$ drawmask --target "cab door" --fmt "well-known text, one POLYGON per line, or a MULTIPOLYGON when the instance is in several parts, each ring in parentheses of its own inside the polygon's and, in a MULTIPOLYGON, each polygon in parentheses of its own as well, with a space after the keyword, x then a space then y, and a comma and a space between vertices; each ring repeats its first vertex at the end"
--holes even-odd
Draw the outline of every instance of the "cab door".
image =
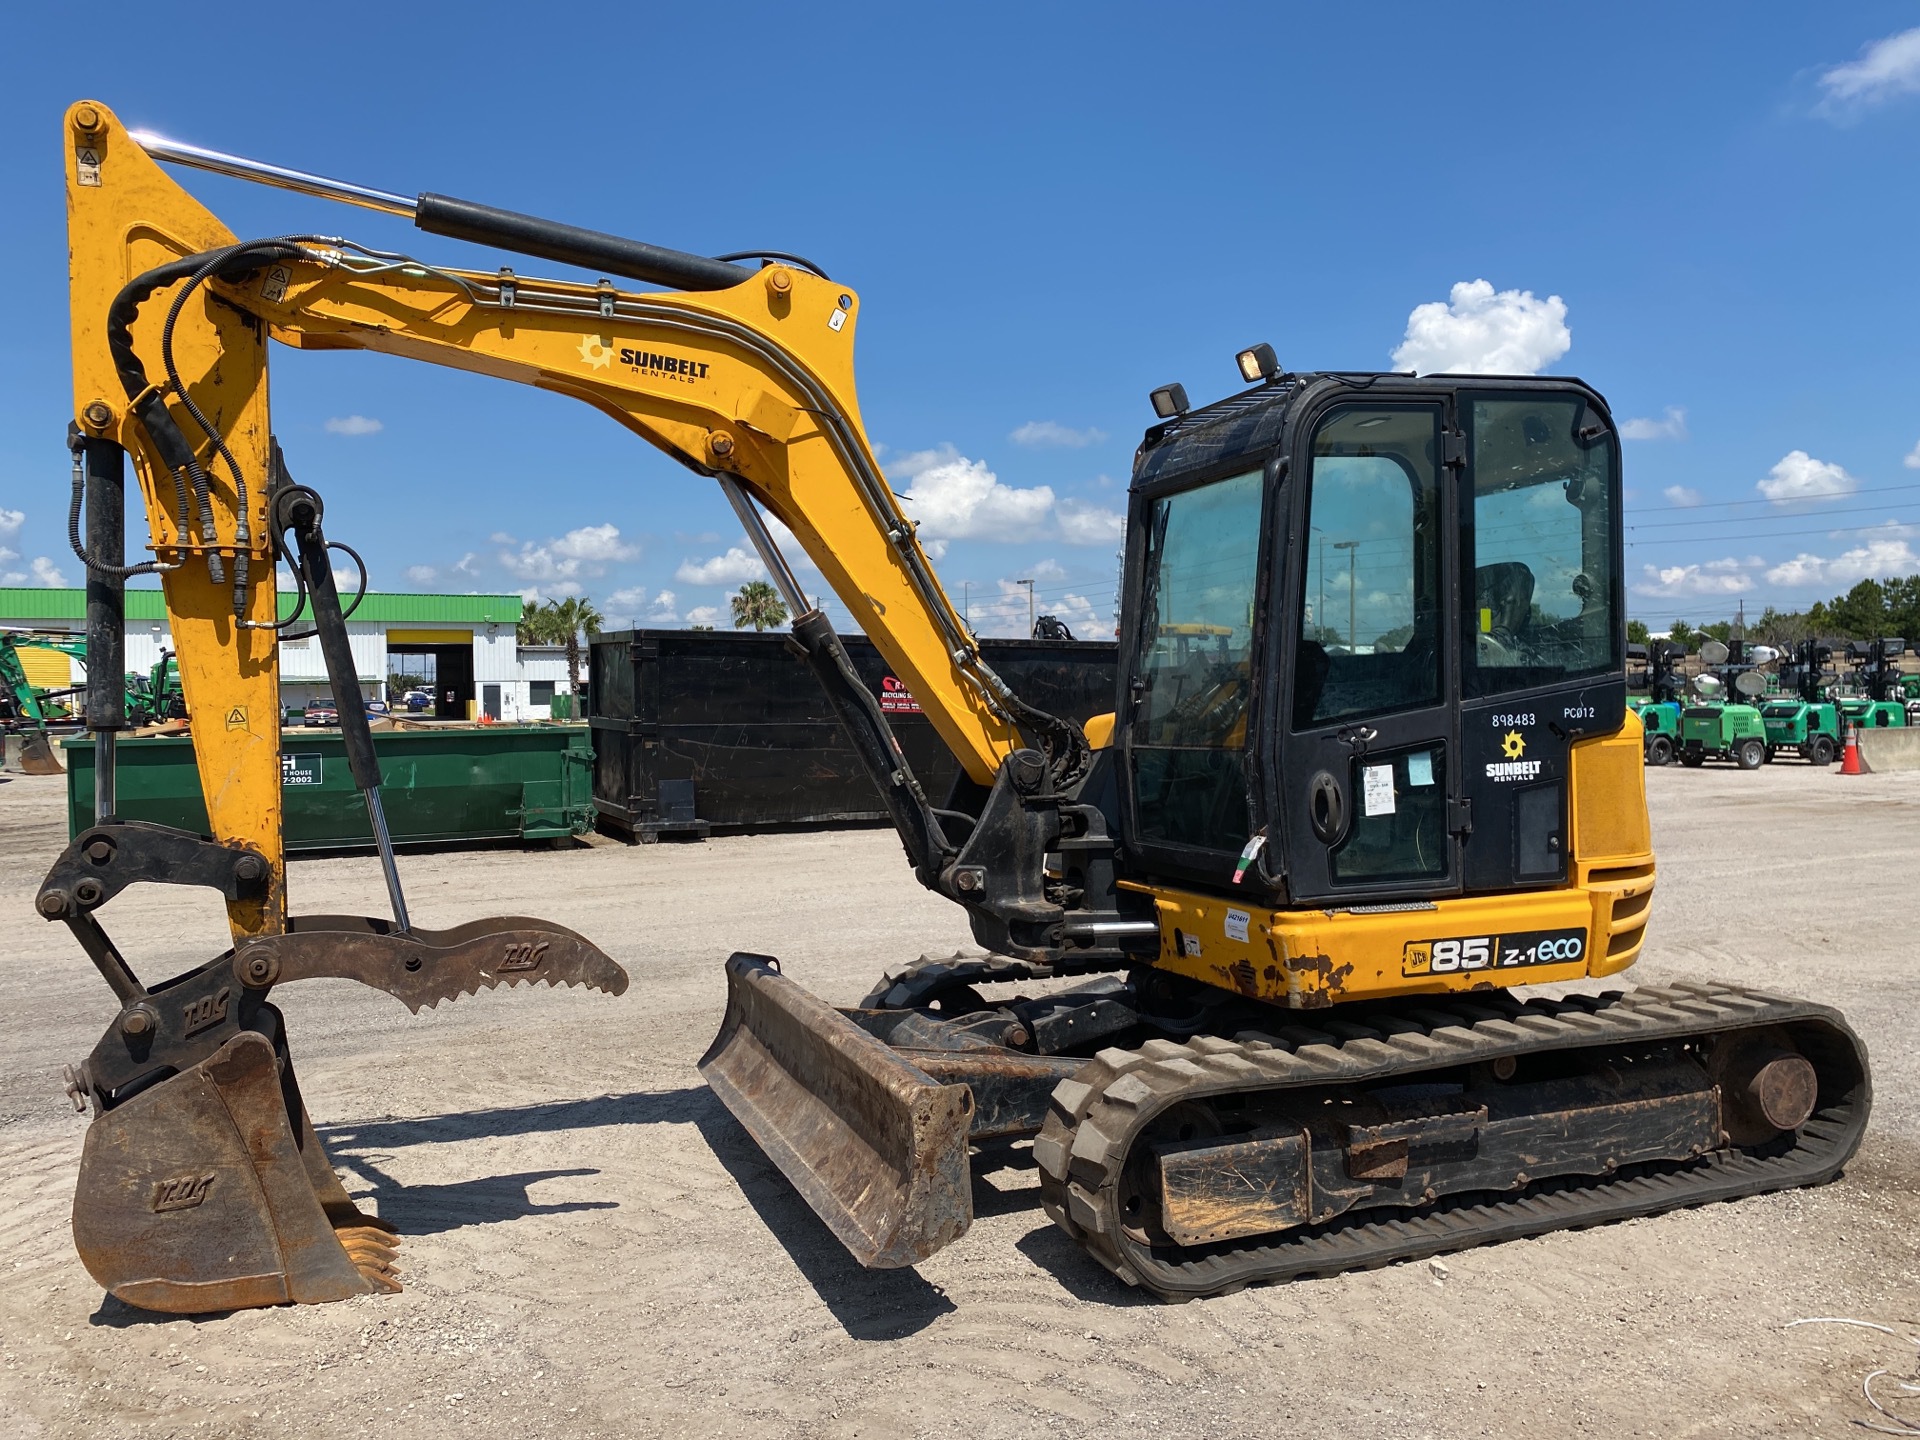
POLYGON ((1295 902, 1450 896, 1461 889, 1461 846, 1456 830, 1460 790, 1454 646, 1455 588, 1446 582, 1456 547, 1451 457, 1460 450, 1445 399, 1429 401, 1358 400, 1337 405, 1317 415, 1293 455, 1293 537, 1289 582, 1297 587, 1280 608, 1294 617, 1291 675, 1283 691, 1282 800, 1289 896, 1295 902))

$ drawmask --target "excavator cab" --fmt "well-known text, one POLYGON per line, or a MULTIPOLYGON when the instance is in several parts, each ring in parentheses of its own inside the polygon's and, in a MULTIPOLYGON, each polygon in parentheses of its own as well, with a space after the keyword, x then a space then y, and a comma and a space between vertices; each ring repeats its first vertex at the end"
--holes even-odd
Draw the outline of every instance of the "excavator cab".
POLYGON ((1114 733, 1125 776, 1119 827, 1152 875, 1230 893, 1239 855, 1253 836, 1265 837, 1261 866, 1271 898, 1292 903, 1432 898, 1561 884, 1567 876, 1568 751, 1579 739, 1619 731, 1623 713, 1618 444, 1600 398, 1578 382, 1293 376, 1165 423, 1148 434, 1136 470, 1122 643, 1127 675, 1114 733), (1199 666, 1161 639, 1200 626, 1221 631, 1221 648, 1199 666))

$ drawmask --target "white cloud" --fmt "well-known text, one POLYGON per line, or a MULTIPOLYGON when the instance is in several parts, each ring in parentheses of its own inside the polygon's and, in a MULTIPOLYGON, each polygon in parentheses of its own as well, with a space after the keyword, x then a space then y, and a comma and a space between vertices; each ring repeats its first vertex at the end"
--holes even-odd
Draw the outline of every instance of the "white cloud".
POLYGON ((1060 536, 1067 544, 1094 545, 1117 542, 1124 536, 1125 516, 1120 512, 1069 497, 1058 502, 1056 513, 1060 536))
POLYGON ((1041 581, 1052 581, 1065 580, 1067 571, 1053 558, 1045 558, 1028 568, 1029 577, 1041 581))
POLYGON ((720 585, 732 588, 753 579, 765 579, 767 573, 760 559, 744 546, 730 546, 723 554, 705 560, 685 559, 674 573, 674 578, 684 584, 705 586, 720 585))
POLYGON ((664 589, 654 593, 644 586, 621 589, 608 596, 602 608, 611 621, 622 623, 638 623, 643 619, 650 622, 664 623, 677 621, 679 617, 675 608, 676 598, 674 592, 664 589))
POLYGON ((1107 437, 1106 432, 1094 427, 1075 429, 1050 420, 1028 422, 1015 429, 1008 437, 1016 444, 1033 447, 1083 448, 1103 442, 1107 437))
POLYGON ((1832 119, 1842 119, 1881 102, 1920 91, 1920 26, 1868 43, 1858 60, 1830 67, 1821 73, 1817 80, 1824 94, 1815 112, 1832 119))
POLYGON ((1540 301, 1531 291, 1509 290, 1496 293, 1491 283, 1481 279, 1453 285, 1449 302, 1431 302, 1417 306, 1408 317, 1404 340, 1391 354, 1394 367, 1422 372, 1532 375, 1565 355, 1572 344, 1565 303, 1557 294, 1540 301))
POLYGON ((583 592, 580 584, 570 581, 561 581, 554 583, 521 587, 517 592, 524 602, 539 604, 551 599, 564 599, 580 596, 583 592))
POLYGON ((716 625, 720 617, 720 611, 714 606, 699 606, 690 610, 685 617, 688 625, 716 625))
POLYGON ((29 563, 34 582, 41 586, 49 588, 67 588, 69 582, 63 572, 46 556, 37 556, 29 563))
POLYGON ((1916 443, 1915 447, 1904 458, 1903 463, 1906 468, 1913 469, 1920 469, 1920 443, 1916 443))
POLYGON ((1887 521, 1862 542, 1834 557, 1826 558, 1806 552, 1767 570, 1766 579, 1772 584, 1789 587, 1815 586, 1846 587, 1864 579, 1908 574, 1920 569, 1920 557, 1909 543, 1914 528, 1887 521))
POLYGON ((932 451, 915 452, 898 459, 890 469, 911 479, 902 500, 903 510, 919 523, 922 538, 937 540, 971 539, 1009 541, 1031 539, 1044 528, 1054 504, 1054 493, 1049 486, 1022 488, 1004 485, 983 461, 970 460, 949 446, 932 451))
POLYGON ((26 517, 24 512, 0 506, 0 537, 11 538, 19 533, 26 517))
POLYGON ((1814 459, 1806 451, 1795 449, 1773 466, 1768 479, 1757 482, 1757 488, 1763 496, 1777 504, 1786 504, 1796 501, 1821 499, 1847 495, 1858 487, 1858 481, 1837 464, 1814 459))
POLYGON ((1674 485, 1665 488, 1662 493, 1670 505, 1677 507, 1692 507, 1700 505, 1704 499, 1700 491, 1683 485, 1674 485))
POLYGON ((1051 486, 1024 488, 1003 484, 985 462, 968 459, 949 445, 900 456, 889 468, 892 475, 910 481, 901 499, 903 510, 918 523, 921 541, 936 559, 943 553, 946 543, 954 540, 1031 541, 1055 536, 1069 544, 1107 544, 1124 531, 1123 515, 1075 498, 1057 500, 1051 486))
POLYGON ((1729 557, 1704 563, 1663 567, 1648 565, 1642 566, 1642 578, 1631 586, 1635 593, 1653 597, 1672 598, 1703 596, 1735 596, 1752 592, 1755 583, 1754 574, 1764 562, 1755 557, 1737 559, 1729 557))
MULTIPOLYGON (((518 551, 503 549, 498 556, 500 564, 518 579, 555 586, 555 593, 560 593, 556 583, 604 574, 608 564, 633 558, 639 554, 638 547, 622 542, 618 528, 611 523, 577 528, 544 543, 521 542, 518 551)), ((512 545, 515 538, 502 532, 492 537, 496 544, 512 545)), ((580 587, 575 583, 569 593, 579 594, 580 587)))
POLYGON ((466 552, 460 560, 450 568, 453 572, 476 577, 478 572, 475 562, 478 557, 474 552, 466 552))
POLYGON ((377 419, 357 414, 328 418, 323 427, 328 433, 347 437, 360 437, 380 433, 384 428, 383 422, 377 419))
POLYGON ((409 581, 414 584, 423 586, 433 584, 438 577, 438 572, 435 567, 421 564, 407 567, 404 573, 409 581))
POLYGON ((1628 419, 1621 424, 1620 433, 1623 439, 1640 441, 1657 440, 1686 440, 1688 436, 1685 408, 1668 406, 1662 419, 1640 418, 1628 419))

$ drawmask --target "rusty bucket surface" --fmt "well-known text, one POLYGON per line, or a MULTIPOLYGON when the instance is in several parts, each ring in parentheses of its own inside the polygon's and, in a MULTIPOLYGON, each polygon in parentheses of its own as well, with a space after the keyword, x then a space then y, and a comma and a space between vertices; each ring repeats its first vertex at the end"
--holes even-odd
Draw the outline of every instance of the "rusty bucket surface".
POLYGON ((727 961, 728 1002, 721 1029, 698 1067, 710 1086, 857 1260, 872 1268, 895 1268, 915 1264, 965 1234, 972 1220, 968 1141, 973 1096, 965 1084, 940 1084, 779 972, 776 961, 737 953, 727 961))
POLYGON ((126 1303, 166 1313, 191 1314, 263 1305, 324 1302, 370 1292, 399 1290, 393 1261, 398 1240, 384 1223, 358 1211, 333 1173, 295 1089, 267 1039, 245 1031, 202 1062, 104 1113, 87 1131, 73 1214, 75 1243, 85 1267, 101 1285, 126 1303))
POLYGON ((39 776, 65 774, 64 769, 53 752, 49 738, 44 731, 28 730, 18 736, 18 762, 22 773, 39 776))

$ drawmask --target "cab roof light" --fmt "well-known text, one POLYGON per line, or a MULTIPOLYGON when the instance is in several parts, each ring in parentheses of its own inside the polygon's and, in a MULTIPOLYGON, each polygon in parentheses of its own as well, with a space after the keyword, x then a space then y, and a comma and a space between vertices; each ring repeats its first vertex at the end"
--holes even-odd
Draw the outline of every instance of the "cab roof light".
POLYGON ((1236 353, 1236 362, 1243 379, 1250 384, 1271 380, 1282 371, 1274 348, 1270 344, 1261 343, 1236 353))
POLYGON ((1187 394, 1182 384, 1175 382, 1155 388, 1150 393, 1150 399, 1155 415, 1162 419, 1169 419, 1187 412, 1190 406, 1187 394))

